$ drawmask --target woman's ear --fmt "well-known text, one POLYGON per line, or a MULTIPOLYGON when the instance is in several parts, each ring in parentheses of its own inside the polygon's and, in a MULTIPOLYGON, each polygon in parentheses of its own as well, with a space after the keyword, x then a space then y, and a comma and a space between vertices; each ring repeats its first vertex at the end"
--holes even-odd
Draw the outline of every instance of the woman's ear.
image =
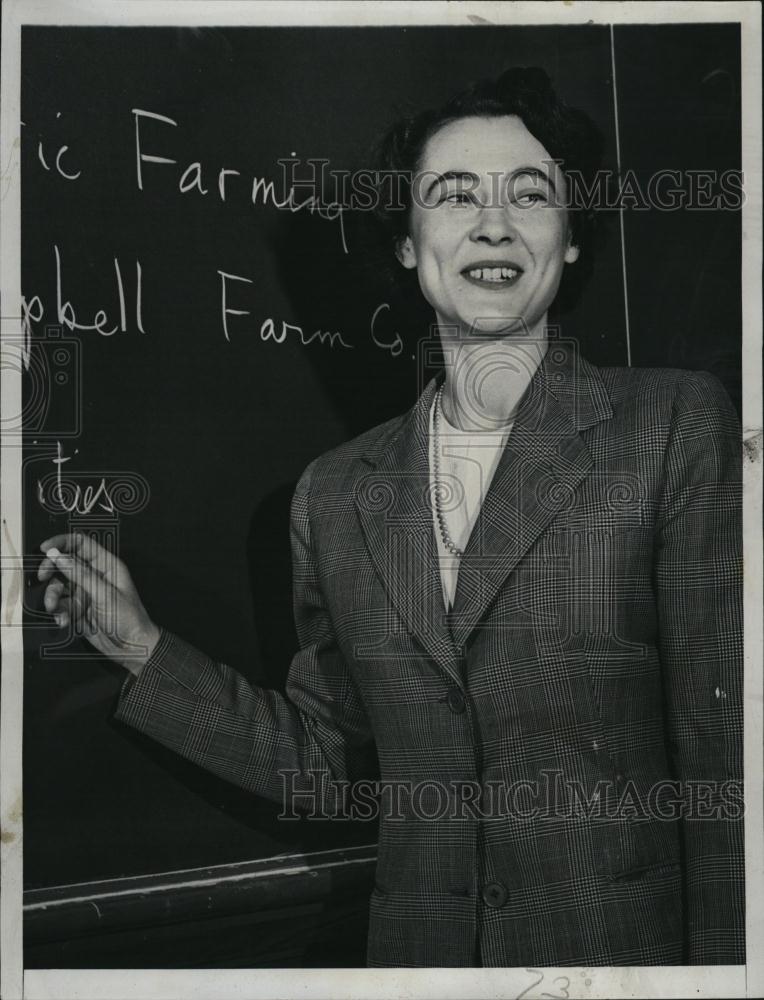
POLYGON ((395 252, 397 258, 404 268, 411 269, 417 267, 417 260, 413 242, 409 236, 398 241, 395 252))
POLYGON ((573 263, 578 260, 580 253, 579 247, 574 245, 568 245, 564 255, 564 259, 566 263, 573 263))

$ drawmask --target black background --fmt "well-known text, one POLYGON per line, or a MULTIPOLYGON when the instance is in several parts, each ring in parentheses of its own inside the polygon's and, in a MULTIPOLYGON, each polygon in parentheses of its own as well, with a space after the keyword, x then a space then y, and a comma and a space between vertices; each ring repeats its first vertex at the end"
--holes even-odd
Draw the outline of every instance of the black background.
MULTIPOLYGON (((25 445, 26 552, 35 553, 41 540, 72 525, 66 514, 45 512, 37 498, 36 482, 55 471, 56 440, 62 440, 68 476, 143 477, 151 492, 145 509, 102 525, 118 534, 118 546, 154 619, 261 684, 281 688, 296 641, 292 622, 287 509, 295 481, 314 456, 412 405, 420 387, 417 344, 429 335, 430 310, 392 294, 360 266, 366 256, 360 228, 348 218, 346 255, 338 222, 250 203, 252 176, 280 180, 279 157, 326 158, 333 169, 363 168, 371 140, 402 110, 438 104, 473 79, 516 65, 542 65, 568 103, 585 108, 605 133, 608 165, 617 163, 609 27, 474 27, 469 28, 259 29, 23 28, 22 43, 22 291, 28 300, 39 294, 47 315, 34 329, 36 355, 43 359, 44 414, 39 413, 39 385, 27 374, 27 401, 34 398, 25 445), (94 332, 61 335, 78 343, 79 359, 59 385, 44 325, 56 323, 55 244, 61 253, 63 294, 86 324, 101 307, 118 319, 113 257, 118 257, 125 284, 129 330, 106 337, 94 332), (339 333, 354 349, 260 340, 260 324, 267 318, 339 333), (142 126, 144 151, 177 159, 177 165, 143 164, 144 191, 137 188, 133 107, 170 116, 179 127, 147 122, 142 126), (251 316, 230 317, 230 343, 222 334, 219 269, 253 281, 231 285, 230 307, 250 310, 251 316), (397 358, 371 342, 369 320, 380 303, 389 302, 378 332, 389 341, 399 331, 406 347, 397 358), (181 173, 192 161, 200 161, 207 194, 178 192, 181 173), (143 334, 132 317, 136 258, 143 266, 143 334), (71 182, 42 167, 38 144, 49 167, 63 143, 62 167, 82 174, 71 182), (79 434, 66 438, 75 390, 82 394, 79 434), (228 181, 225 203, 216 192, 222 166, 242 172, 228 181)), ((31 887, 218 864, 277 853, 375 840, 371 825, 278 822, 276 805, 241 793, 110 720, 123 673, 91 655, 77 638, 50 655, 61 636, 39 612, 40 590, 29 581, 24 733, 25 884, 31 887)), ((632 365, 665 365, 714 371, 740 405, 740 217, 737 212, 626 211, 624 230, 632 365)), ((621 163, 644 180, 657 169, 725 170, 740 167, 739 30, 735 25, 617 27, 614 33, 621 163)), ((594 274, 575 307, 558 320, 595 364, 627 363, 622 240, 613 217, 594 274)), ((101 530, 93 514, 83 522, 101 530)))

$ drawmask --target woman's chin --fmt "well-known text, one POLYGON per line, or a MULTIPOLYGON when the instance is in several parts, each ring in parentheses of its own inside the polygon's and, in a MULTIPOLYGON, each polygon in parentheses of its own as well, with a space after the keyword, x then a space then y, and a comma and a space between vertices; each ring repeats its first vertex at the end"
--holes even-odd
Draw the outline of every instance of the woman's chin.
POLYGON ((471 325, 463 327, 469 337, 488 337, 493 338, 516 337, 526 337, 530 336, 530 330, 524 318, 503 317, 503 318, 482 318, 475 320, 471 325))

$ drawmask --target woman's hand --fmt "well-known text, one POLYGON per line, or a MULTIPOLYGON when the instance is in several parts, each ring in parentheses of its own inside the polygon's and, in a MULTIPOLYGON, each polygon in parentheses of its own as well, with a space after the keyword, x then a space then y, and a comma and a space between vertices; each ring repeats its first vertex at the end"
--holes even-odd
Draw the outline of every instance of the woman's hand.
POLYGON ((127 568, 120 559, 83 533, 54 535, 39 546, 46 556, 37 571, 40 581, 51 580, 44 593, 44 607, 62 627, 71 623, 76 633, 84 635, 98 651, 126 668, 137 677, 159 639, 160 630, 151 620, 140 599, 127 568))

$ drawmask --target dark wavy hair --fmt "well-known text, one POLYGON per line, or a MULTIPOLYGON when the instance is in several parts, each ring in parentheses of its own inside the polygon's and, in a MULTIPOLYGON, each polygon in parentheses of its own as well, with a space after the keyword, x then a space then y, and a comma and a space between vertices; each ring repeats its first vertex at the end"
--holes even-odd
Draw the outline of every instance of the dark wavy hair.
MULTIPOLYGON (((545 71, 534 66, 508 69, 498 79, 475 82, 438 108, 406 115, 392 125, 380 139, 373 152, 374 168, 380 177, 391 173, 398 176, 398 204, 391 204, 389 193, 379 189, 374 214, 377 227, 378 248, 376 266, 393 285, 401 286, 411 281, 411 272, 405 272, 395 261, 395 250, 408 231, 411 202, 411 179, 419 169, 427 141, 445 125, 463 118, 518 116, 533 136, 542 143, 552 159, 557 160, 570 186, 572 173, 590 189, 602 159, 603 139, 601 132, 585 112, 571 107, 558 98, 545 71)), ((572 204, 568 210, 572 243, 580 249, 577 263, 566 265, 556 301, 563 308, 573 300, 591 271, 595 224, 594 208, 572 204)))

